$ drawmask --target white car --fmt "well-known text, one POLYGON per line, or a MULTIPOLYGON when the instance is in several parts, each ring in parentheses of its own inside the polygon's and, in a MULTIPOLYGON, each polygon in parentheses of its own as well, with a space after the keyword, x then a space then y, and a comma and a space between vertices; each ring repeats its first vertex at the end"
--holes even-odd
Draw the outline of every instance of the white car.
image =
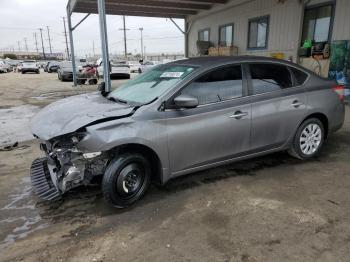
POLYGON ((145 61, 147 62, 143 62, 140 67, 138 71, 139 73, 143 73, 147 71, 156 66, 161 64, 161 62, 157 61, 145 61))
POLYGON ((24 74, 28 72, 33 72, 39 74, 40 72, 39 66, 37 62, 34 60, 25 60, 27 61, 23 61, 22 66, 21 73, 24 74))
POLYGON ((0 72, 2 73, 6 73, 7 72, 7 68, 4 62, 2 61, 0 61, 0 72))
POLYGON ((128 61, 127 64, 129 65, 131 73, 138 72, 141 65, 138 61, 128 61))
MULTIPOLYGON (((129 75, 131 74, 130 70, 130 66, 124 61, 120 62, 114 61, 110 61, 110 75, 111 79, 116 78, 125 78, 130 79, 131 76, 129 75)), ((103 69, 104 71, 103 66, 102 59, 101 57, 98 61, 97 59, 97 74, 99 78, 102 78, 104 74, 103 69)))

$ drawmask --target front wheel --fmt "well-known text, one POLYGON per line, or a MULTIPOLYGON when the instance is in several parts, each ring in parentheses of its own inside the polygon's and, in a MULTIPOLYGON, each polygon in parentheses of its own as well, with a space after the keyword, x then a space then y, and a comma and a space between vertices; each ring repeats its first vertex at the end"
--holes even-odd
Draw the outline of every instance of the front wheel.
POLYGON ((292 147, 287 152, 292 156, 303 160, 311 158, 315 156, 319 153, 324 141, 324 127, 322 123, 319 119, 315 118, 311 118, 304 121, 299 127, 297 131, 293 140, 292 147))
POLYGON ((102 183, 102 188, 103 194, 107 202, 118 208, 125 208, 133 204, 137 201, 142 198, 149 186, 151 174, 151 167, 148 160, 143 155, 136 153, 124 153, 114 158, 108 166, 105 172, 102 183))

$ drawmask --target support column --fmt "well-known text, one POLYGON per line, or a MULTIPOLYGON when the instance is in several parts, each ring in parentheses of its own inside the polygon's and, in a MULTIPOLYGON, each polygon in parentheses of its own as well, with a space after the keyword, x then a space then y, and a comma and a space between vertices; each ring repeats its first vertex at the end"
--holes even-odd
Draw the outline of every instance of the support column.
POLYGON ((73 32, 71 20, 71 12, 69 8, 69 5, 67 5, 67 13, 68 27, 70 42, 71 53, 71 57, 70 58, 72 62, 73 80, 73 85, 76 86, 77 86, 77 75, 75 59, 75 54, 73 38, 73 32))
POLYGON ((103 71, 103 76, 105 84, 105 91, 110 93, 111 89, 110 71, 109 64, 110 66, 109 60, 108 45, 107 30, 106 23, 105 4, 105 0, 98 0, 99 23, 100 27, 101 48, 102 50, 103 71))

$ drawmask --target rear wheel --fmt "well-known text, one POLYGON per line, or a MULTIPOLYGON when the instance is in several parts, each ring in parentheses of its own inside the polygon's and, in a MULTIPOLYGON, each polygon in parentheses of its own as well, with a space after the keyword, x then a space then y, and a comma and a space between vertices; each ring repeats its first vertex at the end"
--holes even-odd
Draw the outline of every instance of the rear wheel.
POLYGON ((104 175, 102 183, 102 188, 103 194, 107 202, 118 208, 124 208, 133 204, 137 201, 142 198, 149 186, 151 174, 151 167, 148 160, 140 154, 136 153, 124 153, 114 158, 108 166, 104 175))
POLYGON ((322 123, 319 119, 315 118, 311 118, 304 121, 299 127, 294 138, 292 145, 288 152, 292 156, 303 160, 308 159, 313 157, 319 153, 324 141, 324 127, 322 123))

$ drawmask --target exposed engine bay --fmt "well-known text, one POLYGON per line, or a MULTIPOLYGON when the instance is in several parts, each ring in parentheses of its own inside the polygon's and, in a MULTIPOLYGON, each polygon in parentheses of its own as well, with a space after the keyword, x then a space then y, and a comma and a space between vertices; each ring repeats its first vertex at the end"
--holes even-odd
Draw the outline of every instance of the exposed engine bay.
POLYGON ((32 183, 37 194, 47 200, 54 200, 61 197, 59 196, 71 189, 81 185, 89 185, 98 176, 103 175, 104 172, 108 163, 108 153, 99 152, 85 153, 79 151, 76 145, 82 139, 84 135, 83 133, 76 133, 68 135, 62 136, 51 140, 42 142, 40 145, 41 150, 45 153, 46 157, 45 158, 37 159, 32 163, 31 174, 32 183))

